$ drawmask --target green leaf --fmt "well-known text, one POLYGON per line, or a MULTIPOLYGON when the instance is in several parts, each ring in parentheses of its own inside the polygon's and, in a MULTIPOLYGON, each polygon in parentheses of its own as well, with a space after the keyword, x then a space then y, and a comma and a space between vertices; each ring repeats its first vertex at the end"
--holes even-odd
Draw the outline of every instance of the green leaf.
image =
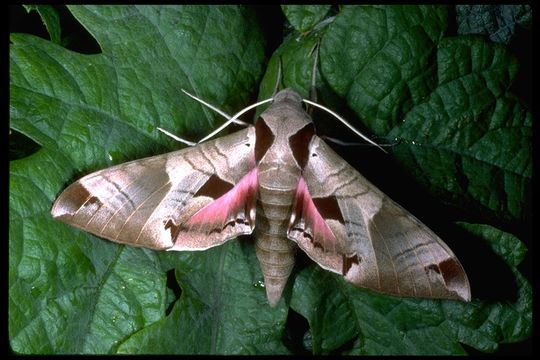
POLYGON ((530 210, 528 206, 532 171, 531 153, 532 127, 531 113, 507 90, 517 71, 517 62, 501 47, 491 45, 478 38, 445 38, 439 45, 437 56, 437 68, 438 86, 425 100, 412 108, 387 135, 405 140, 409 144, 396 155, 415 176, 428 184, 436 193, 454 201, 468 202, 484 213, 492 214, 502 219, 526 219, 530 210))
MULTIPOLYGON (((278 81, 294 89, 303 97, 308 97, 311 84, 311 74, 315 57, 314 50, 319 38, 317 34, 310 34, 304 37, 299 41, 296 33, 288 36, 281 45, 274 53, 268 64, 259 92, 259 98, 264 99, 272 96, 278 81), (279 69, 280 65, 282 68, 282 79, 279 79, 279 69)), ((317 79, 320 85, 320 75, 317 79)))
POLYGON ((324 19, 325 16, 328 12, 331 6, 329 5, 282 5, 281 7, 290 24, 298 31, 302 33, 307 32, 324 19))
POLYGON ((347 100, 352 109, 362 118, 367 120, 372 131, 377 134, 384 134, 389 130, 391 125, 400 121, 402 113, 410 109, 414 102, 418 102, 432 91, 436 73, 436 68, 433 62, 434 51, 446 27, 446 8, 438 6, 359 6, 346 8, 336 16, 322 40, 320 54, 321 68, 325 78, 336 92, 347 100))
POLYGON ((493 335, 493 341, 498 342, 515 342, 530 338, 532 331, 532 286, 518 269, 524 259, 527 249, 526 247, 518 238, 511 234, 500 230, 492 226, 484 224, 474 224, 462 222, 457 222, 458 225, 472 234, 476 235, 489 244, 495 253, 505 260, 515 277, 518 288, 518 293, 517 300, 513 303, 506 303, 486 304, 484 308, 489 309, 488 318, 489 323, 484 324, 483 329, 493 335))
POLYGON ((284 354, 289 352, 281 342, 281 334, 287 314, 286 308, 282 306, 275 309, 268 308, 264 289, 254 287, 256 280, 261 277, 252 244, 235 241, 216 248, 210 249, 205 253, 196 253, 191 255, 175 256, 175 261, 179 262, 177 273, 182 289, 182 295, 169 316, 138 332, 120 346, 118 353, 147 353, 220 354, 284 354))
POLYGON ((349 354, 377 355, 382 354, 390 355, 419 354, 428 355, 465 354, 460 342, 480 350, 494 352, 500 342, 512 342, 524 340, 532 334, 532 287, 517 269, 526 250, 523 244, 515 237, 487 225, 458 223, 464 228, 492 245, 494 249, 507 263, 516 277, 519 289, 517 302, 500 302, 494 303, 475 301, 469 304, 455 301, 442 301, 414 299, 401 299, 376 294, 352 287, 338 276, 314 267, 305 268, 296 278, 290 306, 307 318, 310 324, 314 353, 327 354, 351 340, 355 340, 349 354))
POLYGON ((394 148, 395 156, 408 171, 430 189, 432 193, 449 201, 467 203, 488 216, 523 220, 530 216, 529 200, 532 168, 531 155, 532 123, 531 114, 508 90, 517 72, 517 63, 504 47, 493 45, 474 37, 441 38, 446 26, 446 8, 429 6, 389 6, 381 7, 346 7, 338 15, 323 37, 321 47, 321 65, 323 76, 338 94, 346 98, 349 105, 374 134, 401 141, 402 145, 394 148))
POLYGON ((529 28, 532 24, 532 9, 530 5, 456 5, 456 16, 458 27, 458 34, 477 34, 488 35, 491 41, 508 44, 512 40, 518 26, 529 28))
MULTIPOLYGON (((165 273, 158 253, 116 245, 81 232, 53 220, 50 215, 51 205, 58 193, 71 181, 81 175, 112 164, 159 153, 179 146, 156 132, 157 126, 189 135, 205 133, 214 126, 214 115, 181 93, 180 89, 184 88, 222 107, 226 111, 239 108, 238 104, 245 104, 261 74, 264 51, 264 41, 250 11, 242 7, 221 6, 199 7, 74 6, 69 9, 97 40, 103 52, 94 56, 77 54, 38 38, 22 34, 12 34, 10 52, 10 126, 39 144, 42 148, 31 156, 10 162, 10 273, 9 330, 12 350, 19 353, 114 353, 137 332, 165 318, 165 305, 171 303, 165 283, 165 273)), ((223 345, 217 351, 228 352, 241 351, 239 347, 223 345)), ((190 309, 194 322, 199 318, 195 309, 190 309)), ((262 303, 265 294, 254 290, 262 303)), ((233 271, 228 275, 238 279, 246 274, 235 276, 233 271)), ((213 273, 205 273, 206 284, 213 273)), ((218 291, 214 296, 225 296, 218 291)))
POLYGON ((457 222, 457 224, 473 234, 480 237, 490 244, 494 252, 504 259, 510 267, 516 268, 523 260, 526 254, 527 249, 523 243, 516 237, 506 232, 497 229, 489 225, 481 224, 471 224, 463 222, 457 222))
POLYGON ((37 12, 41 18, 49 34, 51 41, 56 44, 61 45, 61 31, 59 15, 52 5, 23 5, 28 13, 33 10, 37 12))

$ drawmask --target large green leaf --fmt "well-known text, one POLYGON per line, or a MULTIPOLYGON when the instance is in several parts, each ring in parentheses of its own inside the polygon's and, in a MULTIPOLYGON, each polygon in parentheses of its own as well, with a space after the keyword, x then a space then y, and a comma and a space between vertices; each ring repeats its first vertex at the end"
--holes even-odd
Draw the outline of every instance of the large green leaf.
MULTIPOLYGON (((290 33, 270 58, 259 96, 270 96, 282 63, 282 85, 291 87, 308 97, 315 55, 319 52, 316 82, 320 101, 345 114, 363 130, 387 139, 400 138, 401 144, 390 149, 394 159, 419 186, 460 211, 459 232, 444 213, 437 217, 440 228, 452 227, 443 237, 463 261, 472 283, 473 303, 396 298, 358 289, 313 264, 297 269, 278 308, 269 308, 261 282, 262 278, 250 239, 235 241, 201 253, 165 253, 119 246, 52 220, 49 211, 56 196, 75 178, 107 166, 178 148, 178 144, 156 132, 157 125, 196 140, 216 126, 215 115, 181 93, 182 87, 233 114, 253 97, 263 70, 265 38, 251 9, 233 6, 109 6, 71 6, 70 10, 101 46, 101 54, 82 55, 29 35, 12 33, 10 51, 10 129, 29 138, 40 147, 10 162, 9 333, 11 348, 18 353, 125 353, 270 354, 297 351, 300 345, 290 346, 290 338, 304 338, 304 349, 316 353, 365 354, 462 354, 468 350, 462 343, 481 351, 495 351, 501 343, 522 341, 531 335, 532 288, 518 269, 526 249, 519 239, 492 226, 502 222, 518 228, 530 220, 531 158, 531 114, 508 90, 517 72, 517 62, 506 49, 473 37, 446 37, 447 7, 429 6, 344 6, 334 18, 311 20, 310 9, 295 8, 298 24, 326 24, 306 34, 290 33), (480 286, 495 272, 507 297, 487 297, 480 286), (292 310, 307 320, 308 332, 291 336, 291 331, 303 328, 291 323, 292 310), (487 224, 465 224, 468 213, 480 209, 487 224), (491 257, 504 259, 485 271, 478 263, 491 257), (509 272, 516 289, 501 280, 504 272, 509 272), (485 239, 492 247, 478 247, 485 239)), ((401 178, 393 179, 394 187, 401 188, 401 178)))
MULTIPOLYGON (((21 34, 12 34, 10 54, 11 128, 28 136, 42 147, 37 153, 10 163, 10 336, 12 349, 22 353, 113 353, 136 332, 165 317, 166 297, 165 274, 156 252, 115 245, 80 232, 52 220, 50 213, 51 204, 59 192, 75 177, 111 164, 158 153, 179 146, 157 134, 156 125, 185 134, 200 134, 213 127, 214 116, 181 93, 180 89, 185 88, 229 111, 246 103, 262 70, 264 40, 249 10, 236 7, 86 7, 74 6, 69 9, 99 42, 103 53, 94 55, 77 54, 38 38, 21 34)), ((254 351, 248 340, 246 346, 207 348, 191 342, 182 352, 237 352, 254 351)), ((222 276, 241 278, 245 273, 235 275, 234 271, 216 269, 214 273, 205 271, 199 281, 208 286, 208 280, 222 276)), ((278 313, 254 313, 252 319, 261 324, 260 335, 265 335, 263 322, 256 316, 273 319, 268 328, 275 331, 276 317, 283 320, 283 314, 278 313)), ((200 308, 190 321, 195 322, 214 313, 200 308)), ((223 249, 224 255, 206 254, 205 262, 227 254, 231 247, 223 249)), ((251 290, 263 302, 265 293, 251 286, 251 290)), ((222 333, 235 319, 217 325, 222 333)), ((224 289, 211 295, 217 299, 224 296, 224 289)))
POLYGON ((179 269, 177 276, 182 286, 182 295, 170 315, 133 335, 119 347, 118 353, 170 353, 225 354, 284 354, 289 352, 281 341, 287 309, 282 306, 275 310, 268 307, 263 287, 255 287, 260 274, 252 243, 235 241, 209 250, 205 253, 182 256, 175 255, 173 260, 179 269))
POLYGON ((518 239, 509 234, 487 225, 459 223, 460 226, 490 244, 494 249, 507 263, 516 278, 519 288, 518 296, 515 302, 498 302, 494 303, 475 301, 469 304, 459 302, 412 299, 398 299, 370 293, 351 287, 339 277, 319 269, 306 269, 297 276, 291 306, 306 317, 310 323, 313 340, 313 351, 317 353, 327 353, 354 339, 350 354, 460 354, 465 352, 459 342, 483 351, 496 351, 499 342, 511 342, 524 340, 532 334, 532 287, 517 269, 523 258, 526 249, 518 239))
POLYGON ((437 54, 437 69, 438 85, 424 101, 413 107, 389 133, 407 142, 402 151, 396 154, 415 176, 431 186, 435 192, 455 201, 472 204, 474 208, 501 218, 526 219, 530 214, 529 200, 532 171, 531 153, 532 135, 532 116, 523 105, 507 90, 517 70, 517 63, 502 47, 491 45, 478 38, 447 38, 440 42, 437 54))

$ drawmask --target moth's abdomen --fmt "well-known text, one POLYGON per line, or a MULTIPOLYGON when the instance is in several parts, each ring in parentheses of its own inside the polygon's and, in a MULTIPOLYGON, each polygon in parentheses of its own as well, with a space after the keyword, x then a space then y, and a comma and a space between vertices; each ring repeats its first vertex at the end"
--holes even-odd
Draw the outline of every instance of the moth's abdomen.
POLYGON ((268 234, 259 234, 256 239, 256 251, 264 278, 267 297, 268 301, 271 306, 275 306, 281 297, 283 290, 292 271, 295 261, 294 257, 295 253, 294 243, 284 237, 272 236, 268 234))
POLYGON ((281 297, 281 295, 294 266, 295 260, 295 253, 296 247, 294 243, 287 238, 287 231, 293 202, 295 193, 295 189, 278 189, 260 184, 259 191, 259 197, 257 203, 257 225, 255 231, 255 236, 256 252, 265 281, 265 285, 268 301, 271 306, 275 306, 281 297))

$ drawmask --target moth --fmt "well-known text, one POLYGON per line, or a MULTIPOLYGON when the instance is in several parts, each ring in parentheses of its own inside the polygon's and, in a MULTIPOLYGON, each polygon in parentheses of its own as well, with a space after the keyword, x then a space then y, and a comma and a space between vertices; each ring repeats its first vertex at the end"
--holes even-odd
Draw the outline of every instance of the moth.
POLYGON ((67 187, 51 208, 53 217, 103 238, 119 243, 159 250, 203 250, 219 245, 238 236, 252 234, 264 279, 268 303, 274 307, 279 300, 295 263, 295 253, 298 247, 324 269, 340 274, 353 285, 396 296, 470 300, 470 286, 464 269, 450 248, 432 231, 373 185, 338 155, 316 134, 312 120, 302 107, 302 98, 294 91, 286 89, 276 94, 270 107, 264 111, 255 123, 238 132, 174 152, 133 161, 89 174, 67 187))

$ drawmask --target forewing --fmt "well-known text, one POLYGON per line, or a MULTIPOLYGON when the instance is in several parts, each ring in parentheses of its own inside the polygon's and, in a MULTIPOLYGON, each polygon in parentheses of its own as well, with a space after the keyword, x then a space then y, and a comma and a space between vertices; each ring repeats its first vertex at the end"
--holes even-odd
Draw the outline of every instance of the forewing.
POLYGON ((255 215, 256 180, 254 152, 255 133, 253 127, 190 148, 122 164, 87 175, 71 185, 59 196, 52 208, 53 217, 101 237, 120 243, 156 249, 180 250, 184 249, 201 250, 218 245, 238 235, 251 233, 254 227, 255 215), (213 205, 217 200, 221 206, 213 205))
POLYGON ((342 159, 318 137, 314 137, 310 145, 310 157, 303 174, 306 190, 299 189, 288 238, 298 243, 299 247, 324 268, 341 274, 354 285, 393 295, 470 300, 470 289, 467 277, 457 258, 445 243, 427 227, 370 183, 342 159))

